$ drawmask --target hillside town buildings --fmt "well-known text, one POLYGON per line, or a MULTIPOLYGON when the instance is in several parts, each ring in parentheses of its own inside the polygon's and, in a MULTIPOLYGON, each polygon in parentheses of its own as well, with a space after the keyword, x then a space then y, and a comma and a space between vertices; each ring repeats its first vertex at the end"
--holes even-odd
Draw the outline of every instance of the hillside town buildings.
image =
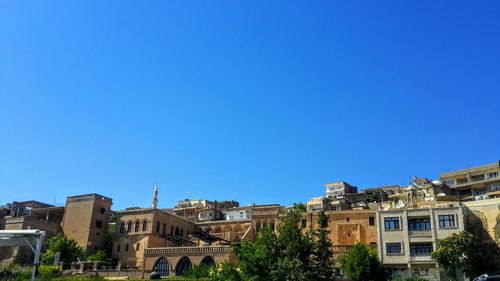
MULTIPOLYGON (((88 253, 106 248, 104 236, 112 229, 114 237, 111 252, 119 261, 118 270, 103 270, 100 274, 112 276, 126 275, 132 278, 143 278, 154 269, 163 277, 181 275, 186 269, 203 264, 217 266, 226 261, 237 263, 233 249, 244 241, 255 241, 263 228, 269 228, 279 233, 280 224, 289 209, 278 204, 241 206, 238 202, 230 200, 222 201, 199 199, 180 200, 174 208, 159 208, 159 186, 155 186, 151 207, 130 207, 123 210, 112 210, 112 199, 99 194, 69 196, 63 208, 35 201, 13 202, 0 207, 0 229, 45 229, 49 238, 61 232, 75 240, 88 253)), ((343 181, 326 184, 326 194, 308 201, 300 222, 305 234, 317 228, 317 218, 319 211, 324 211, 329 219, 329 237, 333 245, 336 267, 339 268, 338 259, 357 243, 361 242, 377 250, 380 259, 391 276, 398 277, 420 276, 430 280, 444 280, 442 272, 430 258, 430 254, 436 247, 436 241, 466 229, 479 238, 484 247, 495 248, 500 247, 500 229, 499 162, 492 164, 441 174, 440 180, 433 180, 423 177, 414 177, 407 186, 393 185, 362 189, 343 181)), ((0 251, 0 262, 19 262, 28 261, 29 252, 19 248, 11 248, 0 251)))

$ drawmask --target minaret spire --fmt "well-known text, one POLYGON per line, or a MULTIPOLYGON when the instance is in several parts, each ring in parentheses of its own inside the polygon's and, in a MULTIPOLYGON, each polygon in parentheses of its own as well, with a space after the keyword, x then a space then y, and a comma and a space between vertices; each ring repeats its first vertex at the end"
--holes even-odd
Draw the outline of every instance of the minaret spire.
POLYGON ((154 195, 152 203, 152 208, 155 209, 157 208, 158 198, 158 183, 156 183, 155 186, 154 191, 154 195))

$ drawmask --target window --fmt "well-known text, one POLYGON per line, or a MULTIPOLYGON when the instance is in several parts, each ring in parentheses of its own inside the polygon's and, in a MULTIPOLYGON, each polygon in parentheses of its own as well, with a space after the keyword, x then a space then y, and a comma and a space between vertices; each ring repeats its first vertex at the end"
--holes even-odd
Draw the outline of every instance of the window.
POLYGON ((303 219, 301 222, 301 226, 302 228, 306 228, 307 224, 307 221, 303 219))
POLYGON ((140 242, 136 243, 136 245, 135 250, 138 251, 140 250, 140 242))
POLYGON ((101 214, 105 214, 105 208, 101 207, 99 210, 99 211, 101 214))
POLYGON ((445 180, 444 183, 448 186, 454 186, 455 184, 454 180, 452 179, 448 179, 450 180, 445 180))
POLYGON ((400 230, 400 222, 398 217, 386 217, 388 218, 384 218, 384 224, 385 230, 400 230))
POLYGON ((499 176, 499 172, 497 170, 496 172, 492 172, 488 173, 488 174, 487 178, 490 179, 497 178, 499 176))
POLYGON ((147 220, 144 220, 142 224, 142 230, 143 232, 147 231, 147 220))
POLYGON ((171 226, 170 233, 172 236, 174 232, 173 226, 171 226))
POLYGON ((120 233, 124 233, 125 231, 125 224, 126 223, 122 222, 120 224, 120 230, 119 231, 120 233))
POLYGON ((500 184, 492 184, 490 188, 492 192, 493 191, 499 191, 500 189, 500 184))
POLYGON ((157 222, 156 225, 156 233, 159 234, 160 232, 160 222, 157 222))
POLYGON ((386 243, 386 254, 402 254, 402 250, 401 243, 386 243))
POLYGON ((100 220, 96 220, 95 225, 97 228, 102 228, 103 226, 103 222, 100 220))
POLYGON ((432 243, 427 243, 425 244, 410 244, 410 256, 430 256, 433 251, 433 247, 432 243))
POLYGON ((439 222, 439 227, 442 228, 452 228, 456 227, 455 224, 455 222, 454 215, 440 215, 438 216, 439 222))
POLYGON ((369 225, 375 225, 375 217, 369 217, 369 225))
POLYGON ((135 223, 134 233, 135 231, 136 233, 139 232, 140 223, 141 222, 137 221, 135 223))
POLYGON ((117 247, 116 252, 120 252, 121 248, 121 244, 118 244, 117 247))
POLYGON ((180 236, 183 236, 184 230, 182 228, 180 231, 180 236))
POLYGON ((127 227, 127 233, 130 233, 132 230, 132 222, 130 222, 132 221, 128 222, 127 227))
POLYGON ((346 221, 349 222, 349 218, 346 218, 346 221))
POLYGON ((165 237, 166 233, 167 225, 165 224, 163 224, 162 232, 162 236, 163 234, 165 237))
POLYGON ((125 244, 125 252, 128 252, 129 246, 129 244, 125 244))
POLYGON ((411 231, 430 230, 431 228, 430 222, 430 218, 418 218, 416 219, 409 219, 408 222, 408 229, 411 231))

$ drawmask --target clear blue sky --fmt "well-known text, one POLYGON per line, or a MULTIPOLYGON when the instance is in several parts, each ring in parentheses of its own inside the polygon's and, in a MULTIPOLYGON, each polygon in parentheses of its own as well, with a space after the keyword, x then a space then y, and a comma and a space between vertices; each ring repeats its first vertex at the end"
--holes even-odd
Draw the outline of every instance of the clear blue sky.
POLYGON ((131 206, 150 206, 155 181, 159 182, 161 207, 171 207, 182 198, 235 199, 243 204, 276 202, 286 205, 323 195, 326 182, 344 180, 361 188, 393 184, 407 184, 410 176, 438 177, 441 172, 494 162, 500 160, 500 1, 488 1, 127 1, 1 1, 0 11, 0 203, 32 199, 62 203, 68 195, 97 192, 113 198, 115 210, 131 206))

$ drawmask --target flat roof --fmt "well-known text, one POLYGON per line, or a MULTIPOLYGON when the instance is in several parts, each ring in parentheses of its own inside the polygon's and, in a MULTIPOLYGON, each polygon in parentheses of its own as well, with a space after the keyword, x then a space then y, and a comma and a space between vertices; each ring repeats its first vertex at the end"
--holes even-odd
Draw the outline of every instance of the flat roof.
POLYGON ((472 172, 479 171, 485 169, 496 168, 500 168, 500 161, 497 162, 479 166, 472 167, 464 169, 453 171, 442 173, 440 176, 440 178, 448 177, 457 175, 462 174, 470 173, 472 172))

